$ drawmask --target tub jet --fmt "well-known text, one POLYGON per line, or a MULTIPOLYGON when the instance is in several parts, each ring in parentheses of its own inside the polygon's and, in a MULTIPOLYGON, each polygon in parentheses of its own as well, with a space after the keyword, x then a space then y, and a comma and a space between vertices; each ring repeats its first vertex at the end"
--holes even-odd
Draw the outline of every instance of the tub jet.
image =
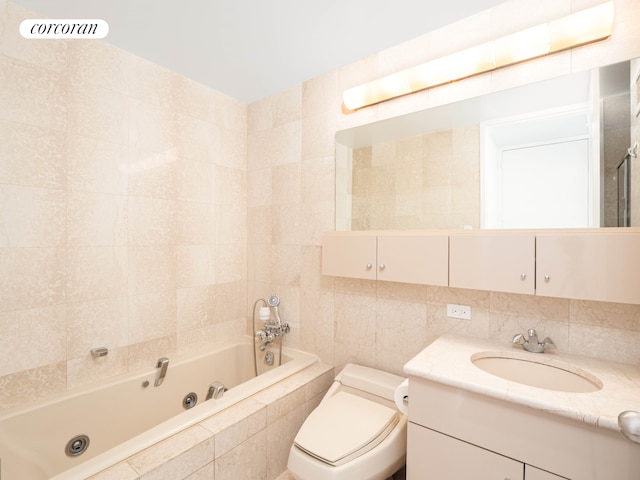
POLYGON ((193 408, 197 403, 198 397, 196 393, 192 392, 185 396, 182 403, 184 408, 187 409, 193 408))
POLYGON ((78 435, 70 439, 66 446, 65 451, 66 455, 72 457, 78 456, 85 452, 89 445, 90 441, 89 437, 86 435, 78 435))

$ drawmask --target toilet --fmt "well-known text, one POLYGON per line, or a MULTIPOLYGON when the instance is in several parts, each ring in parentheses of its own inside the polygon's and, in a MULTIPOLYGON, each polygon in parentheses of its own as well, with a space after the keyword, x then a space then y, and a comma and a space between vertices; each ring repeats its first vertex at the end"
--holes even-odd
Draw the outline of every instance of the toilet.
POLYGON ((316 409, 312 411, 298 432, 290 451, 287 468, 292 476, 297 480, 385 480, 401 468, 406 461, 406 442, 407 416, 399 411, 394 402, 394 391, 406 378, 364 366, 348 364, 336 377, 334 382, 316 409))

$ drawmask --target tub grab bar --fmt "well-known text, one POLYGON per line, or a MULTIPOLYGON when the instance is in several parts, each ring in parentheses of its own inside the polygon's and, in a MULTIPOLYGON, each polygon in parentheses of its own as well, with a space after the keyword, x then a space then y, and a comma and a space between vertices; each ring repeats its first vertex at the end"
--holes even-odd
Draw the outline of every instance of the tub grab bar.
POLYGON ((161 385, 166 375, 167 370, 169 362, 169 358, 163 357, 159 359, 157 364, 157 368, 160 368, 160 372, 154 383, 155 387, 157 387, 161 385))

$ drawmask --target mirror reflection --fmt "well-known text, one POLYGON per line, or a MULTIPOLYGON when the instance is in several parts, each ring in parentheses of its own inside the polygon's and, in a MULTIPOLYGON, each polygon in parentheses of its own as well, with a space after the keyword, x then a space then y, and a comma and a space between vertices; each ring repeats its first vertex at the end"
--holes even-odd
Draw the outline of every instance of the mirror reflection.
POLYGON ((633 146, 638 140, 638 61, 634 60, 582 72, 341 131, 336 133, 336 230, 467 228, 563 228, 637 226, 640 213, 632 211, 630 198, 640 187, 635 188, 633 146))

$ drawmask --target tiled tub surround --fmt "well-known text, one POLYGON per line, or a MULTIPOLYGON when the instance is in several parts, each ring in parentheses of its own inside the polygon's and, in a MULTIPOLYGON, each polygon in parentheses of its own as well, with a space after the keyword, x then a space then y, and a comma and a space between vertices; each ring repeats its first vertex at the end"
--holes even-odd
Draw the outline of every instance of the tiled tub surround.
MULTIPOLYGON (((146 372, 129 379, 46 404, 34 406, 21 415, 0 419, 2 464, 2 478, 61 479, 86 478, 103 470, 116 471, 118 476, 126 466, 141 476, 166 475, 175 465, 163 465, 170 459, 184 454, 187 458, 180 468, 190 470, 182 476, 176 472, 184 470, 171 470, 171 478, 183 478, 205 466, 193 457, 202 455, 203 442, 215 445, 216 459, 267 428, 280 428, 279 432, 268 442, 271 456, 259 463, 261 468, 239 475, 244 478, 274 478, 286 468, 286 456, 281 453, 288 449, 298 427, 332 381, 332 368, 317 361, 317 357, 296 351, 284 350, 285 364, 253 378, 250 343, 243 343, 183 361, 169 367, 166 378, 160 387, 152 386, 158 372, 146 372), (63 453, 67 438, 82 432, 90 437, 89 447, 83 455, 70 459, 63 453), (231 387, 221 399, 204 401, 211 374, 231 387), (197 393, 199 400, 198 406, 186 411, 182 407, 182 397, 192 391, 197 393), (147 388, 140 386, 145 380, 151 382, 147 388), (169 444, 169 451, 157 456, 169 444), (289 410, 295 413, 283 418, 289 410)), ((225 478, 223 473, 215 478, 225 478)))
POLYGON ((246 293, 246 105, 102 41, 25 41, 18 32, 21 20, 38 16, 8 1, 0 0, 0 332, 0 411, 155 364, 160 356, 172 357, 226 342, 245 334, 247 322, 246 293), (88 354, 92 347, 108 346, 110 354, 98 363, 88 354))

